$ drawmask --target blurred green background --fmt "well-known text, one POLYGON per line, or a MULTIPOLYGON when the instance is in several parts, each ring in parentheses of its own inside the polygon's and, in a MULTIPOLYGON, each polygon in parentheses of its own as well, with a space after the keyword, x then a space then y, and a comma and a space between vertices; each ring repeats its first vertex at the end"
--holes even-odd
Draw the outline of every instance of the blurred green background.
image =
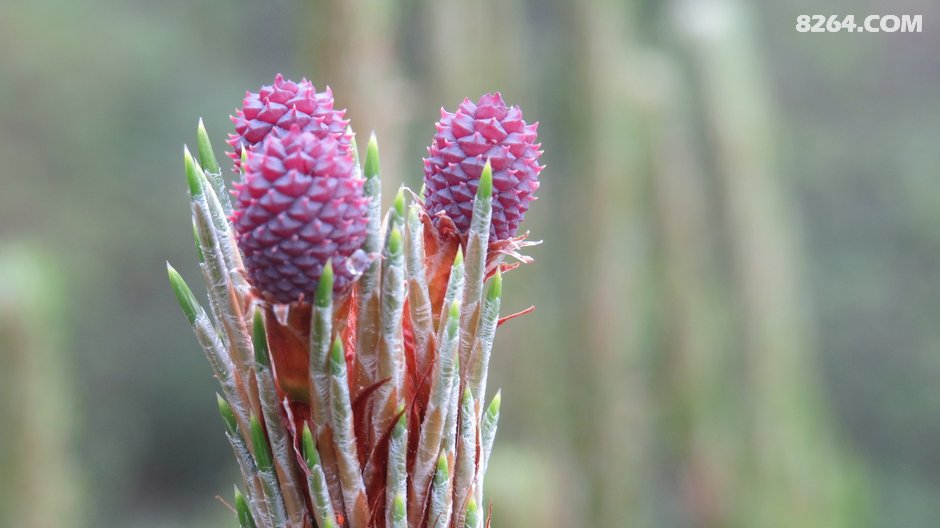
POLYGON ((487 484, 496 526, 703 527, 934 527, 940 517, 940 95, 940 34, 934 28, 940 5, 930 0, 744 2, 740 0, 667 1, 441 0, 222 1, 10 0, 0 3, 0 527, 100 526, 137 528, 234 526, 234 518, 216 496, 228 497, 237 472, 215 408, 211 373, 165 283, 165 258, 198 283, 181 154, 202 115, 219 151, 245 91, 270 83, 276 72, 330 86, 361 137, 374 128, 380 139, 386 192, 400 181, 419 187, 422 156, 441 108, 495 89, 539 122, 547 170, 525 226, 546 243, 531 250, 537 262, 508 277, 506 309, 537 305, 536 312, 502 327, 491 372, 492 383, 503 388, 503 417, 487 484), (797 14, 923 14, 921 34, 805 34, 794 31, 797 14))

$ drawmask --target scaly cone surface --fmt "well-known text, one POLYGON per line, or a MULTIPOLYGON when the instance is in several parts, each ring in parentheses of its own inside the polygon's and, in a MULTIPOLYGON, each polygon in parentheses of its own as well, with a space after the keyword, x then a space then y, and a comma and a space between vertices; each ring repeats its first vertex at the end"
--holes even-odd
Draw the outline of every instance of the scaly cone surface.
POLYGON ((365 265, 364 254, 356 254, 366 237, 366 200, 362 192, 362 180, 356 177, 353 155, 331 136, 321 138, 294 125, 284 137, 269 134, 258 149, 249 151, 242 182, 236 184, 236 202, 232 220, 235 226, 237 243, 242 253, 251 282, 266 298, 282 303, 312 298, 324 266, 332 259, 335 275, 334 284, 337 289, 346 289, 365 265))
POLYGON ((329 88, 319 94, 310 81, 303 79, 298 83, 284 79, 282 75, 277 74, 272 85, 263 85, 258 92, 247 92, 242 106, 231 119, 235 126, 235 133, 230 135, 227 142, 233 149, 227 153, 239 169, 242 149, 250 151, 270 135, 278 137, 286 136, 294 126, 319 138, 331 136, 339 142, 344 149, 349 147, 352 137, 347 132, 348 121, 345 117, 345 110, 335 110, 332 92, 329 88))
POLYGON ((445 214, 452 220, 459 232, 465 233, 469 230, 473 209, 473 201, 484 165, 489 159, 493 170, 494 197, 491 236, 494 240, 505 240, 514 236, 539 186, 538 176, 543 168, 538 163, 540 145, 537 141, 537 123, 527 125, 518 106, 506 106, 500 92, 484 94, 476 103, 466 98, 453 114, 442 108, 436 134, 428 150, 429 155, 424 160, 424 184, 426 188, 425 206, 429 215, 445 214))
MULTIPOLYGON (((495 437, 501 397, 486 398, 487 369, 500 314, 503 274, 519 265, 501 263, 506 255, 527 261, 518 251, 524 237, 513 237, 539 182, 534 125, 525 125, 517 108, 507 108, 497 94, 461 106, 438 136, 462 139, 459 181, 451 165, 444 185, 428 185, 426 200, 409 205, 403 189, 381 221, 378 143, 371 139, 360 172, 354 139, 340 113, 327 116, 305 102, 323 102, 307 82, 293 83, 278 76, 274 84, 247 98, 233 137, 242 174, 231 205, 218 196, 225 186, 203 125, 196 130, 200 163, 185 149, 184 164, 190 193, 197 254, 208 291, 209 306, 203 308, 180 274, 168 265, 170 284, 221 386, 217 404, 244 482, 235 491, 235 510, 241 527, 280 528, 488 528, 482 484, 495 437), (465 115, 474 115, 473 133, 463 134, 465 115), (300 112, 321 117, 298 123, 300 112), (470 144, 481 141, 490 146, 483 152, 470 144)), ((439 147, 454 155, 446 140, 439 147)))

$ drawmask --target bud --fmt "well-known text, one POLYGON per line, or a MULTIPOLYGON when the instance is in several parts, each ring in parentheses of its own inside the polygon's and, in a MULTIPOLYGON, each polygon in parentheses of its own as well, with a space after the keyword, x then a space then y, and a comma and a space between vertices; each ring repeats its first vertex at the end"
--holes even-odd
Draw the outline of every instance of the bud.
POLYGON ((250 510, 247 500, 236 486, 234 490, 234 497, 235 507, 240 527, 243 528, 256 528, 256 525, 250 510))
POLYGON ((227 432, 233 435, 237 433, 237 423, 235 415, 227 401, 220 395, 216 393, 217 399, 217 403, 220 414, 225 424, 227 432))
POLYGON ((329 87, 325 92, 317 93, 312 83, 304 78, 298 83, 284 79, 281 74, 277 74, 272 85, 262 86, 258 93, 247 91, 242 107, 231 118, 235 126, 235 133, 229 136, 228 143, 234 149, 227 154, 236 162, 236 169, 240 166, 242 147, 250 151, 261 144, 268 135, 284 138, 295 125, 302 131, 312 133, 319 138, 332 137, 340 143, 342 149, 349 150, 352 137, 347 131, 348 122, 345 118, 345 110, 334 110, 334 99, 329 87))
POLYGON ((491 241, 505 240, 514 236, 539 186, 538 175, 543 167, 538 164, 540 153, 537 138, 537 123, 527 125, 518 106, 508 107, 498 93, 483 95, 476 104, 465 98, 454 114, 442 109, 435 137, 428 149, 429 155, 424 161, 425 207, 432 217, 441 212, 449 216, 461 233, 469 231, 473 208, 473 201, 479 186, 484 194, 492 190, 493 203, 492 221, 490 237, 491 241), (480 179, 488 159, 492 166, 492 189, 480 179))
POLYGON ((320 138, 295 126, 285 137, 270 135, 258 149, 249 152, 243 180, 236 185, 236 204, 232 219, 235 227, 237 242, 252 284, 267 298, 282 303, 290 303, 303 297, 312 301, 327 261, 333 263, 334 289, 338 291, 346 288, 367 263, 365 255, 359 252, 366 235, 368 200, 363 196, 362 180, 354 176, 354 163, 351 153, 331 137, 320 138))

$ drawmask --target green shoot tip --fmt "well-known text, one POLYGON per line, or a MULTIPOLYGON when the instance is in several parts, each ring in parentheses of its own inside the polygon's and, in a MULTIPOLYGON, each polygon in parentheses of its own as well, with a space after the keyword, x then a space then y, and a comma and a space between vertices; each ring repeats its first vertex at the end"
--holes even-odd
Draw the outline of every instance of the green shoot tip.
POLYGON ((250 413, 249 424, 251 436, 251 441, 257 466, 261 471, 268 472, 273 469, 272 455, 267 440, 264 429, 257 417, 254 413, 250 413))
POLYGON ((401 493, 397 493, 394 498, 393 509, 393 520, 397 523, 404 522, 406 518, 406 509, 404 497, 401 493))
POLYGON ((218 409, 226 427, 227 432, 232 435, 236 434, 237 426, 236 418, 228 402, 220 395, 216 393, 218 409))
POLYGON ((442 452, 438 459, 436 469, 435 480, 439 479, 443 482, 446 482, 449 478, 449 470, 447 456, 442 452))
POLYGON ((194 197, 198 196, 202 194, 202 177, 200 174, 201 170, 189 150, 187 146, 184 145, 184 166, 187 180, 191 196, 194 197))
POLYGON ((402 236, 400 231, 398 227, 394 227, 391 232, 389 236, 388 245, 388 251, 390 255, 396 255, 400 254, 402 246, 402 236))
POLYGON ((256 526, 247 501, 243 494, 240 491, 236 485, 234 488, 234 499, 236 512, 239 522, 240 528, 256 528, 256 526))
POLYGON ((338 336, 333 343, 331 353, 331 372, 335 375, 339 375, 345 371, 345 356, 343 344, 341 339, 338 336))
POLYGON ((373 130, 370 137, 367 148, 364 166, 364 175, 367 180, 379 176, 379 155, 376 135, 373 130))
POLYGON ((268 355, 268 346, 266 338, 266 332, 263 314, 261 308, 256 306, 253 316, 253 329, 252 338, 255 356, 255 361, 260 365, 264 367, 270 367, 270 361, 268 355))
POLYGON ((197 142, 197 149, 200 162, 210 173, 217 174, 221 174, 221 169, 214 154, 208 134, 204 125, 203 119, 200 117, 196 132, 197 142))
POLYGON ((464 528, 476 528, 479 523, 478 515, 479 515, 477 503, 473 497, 470 497, 466 511, 466 515, 464 523, 464 528))
POLYGON ((494 419, 499 414, 501 402, 501 389, 496 392, 488 407, 486 412, 490 419, 494 419))
POLYGON ((200 309, 197 301, 191 290, 185 281, 177 271, 168 261, 166 265, 169 280, 174 293, 181 308, 190 324, 194 324, 200 309))
POLYGON ((487 199, 491 197, 492 193, 493 179, 491 163, 488 158, 481 174, 477 190, 477 197, 481 199, 487 199))
POLYGON ((328 260, 321 273, 315 297, 315 302, 318 307, 325 308, 329 307, 332 303, 332 299, 334 279, 332 260, 328 260))
POLYGON ((394 202, 394 209, 396 214, 399 219, 403 219, 405 214, 405 209, 406 201, 405 197, 404 188, 400 187, 395 197, 394 202))
POLYGON ((312 432, 307 424, 305 422, 302 434, 302 448, 304 459, 309 469, 312 469, 320 463, 319 457, 315 445, 312 432))
POLYGON ((492 302, 501 297, 502 280, 502 276, 501 272, 498 267, 490 283, 486 296, 486 297, 489 302, 492 302))

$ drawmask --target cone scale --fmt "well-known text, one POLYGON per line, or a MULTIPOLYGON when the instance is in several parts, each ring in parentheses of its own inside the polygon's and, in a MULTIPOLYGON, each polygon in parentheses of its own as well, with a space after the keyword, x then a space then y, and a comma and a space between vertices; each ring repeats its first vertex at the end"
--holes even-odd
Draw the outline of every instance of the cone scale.
POLYGON ((411 205, 401 190, 386 214, 382 211, 378 142, 373 134, 360 163, 355 140, 342 111, 335 109, 331 91, 317 92, 309 81, 293 82, 278 75, 272 84, 248 93, 233 119, 234 131, 228 139, 238 181, 227 185, 201 119, 195 135, 199 162, 186 150, 184 157, 199 265, 207 284, 209 306, 204 309, 178 272, 168 266, 170 284, 222 387, 216 402, 242 477, 234 496, 239 526, 367 528, 489 527, 482 485, 495 434, 500 395, 486 402, 486 374, 499 315, 503 271, 517 267, 502 261, 525 245, 516 234, 538 186, 540 167, 535 124, 526 124, 518 107, 506 105, 498 93, 462 102, 454 113, 443 111, 425 161, 425 191, 411 205))

